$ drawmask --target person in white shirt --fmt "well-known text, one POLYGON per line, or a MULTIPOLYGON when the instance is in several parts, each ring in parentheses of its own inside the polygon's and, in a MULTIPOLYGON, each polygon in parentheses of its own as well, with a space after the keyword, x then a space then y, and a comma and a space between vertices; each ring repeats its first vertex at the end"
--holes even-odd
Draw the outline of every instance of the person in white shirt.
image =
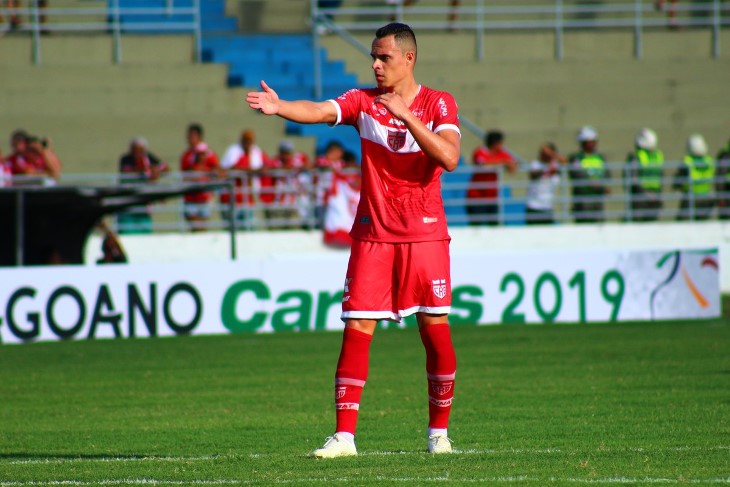
POLYGON ((229 146, 226 150, 220 162, 221 169, 230 169, 235 166, 241 157, 245 154, 249 154, 249 163, 254 171, 263 167, 263 158, 261 149, 255 143, 256 138, 254 131, 250 129, 245 129, 241 134, 239 141, 229 146))
POLYGON ((559 164, 567 164, 567 159, 558 153, 557 147, 551 142, 547 142, 540 147, 537 159, 531 162, 529 170, 529 182, 526 199, 526 219, 528 224, 555 224, 554 213, 554 198, 555 190, 559 183, 559 164))

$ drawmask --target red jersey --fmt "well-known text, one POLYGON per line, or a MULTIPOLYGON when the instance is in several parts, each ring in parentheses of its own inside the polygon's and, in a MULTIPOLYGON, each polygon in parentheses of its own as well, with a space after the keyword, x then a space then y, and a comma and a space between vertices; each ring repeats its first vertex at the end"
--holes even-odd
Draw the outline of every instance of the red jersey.
MULTIPOLYGON (((201 152, 195 149, 188 149, 182 155, 180 160, 181 172, 189 171, 206 172, 215 170, 219 166, 218 157, 213 151, 208 149, 203 153, 202 162, 198 162, 197 160, 201 152)), ((184 195, 184 201, 191 203, 207 203, 212 197, 212 192, 197 192, 184 195)), ((201 175, 191 178, 186 176, 185 180, 199 182, 207 181, 211 178, 205 175, 201 175)))
MULTIPOLYGON (((498 190, 499 174, 496 169, 492 171, 481 169, 482 172, 474 172, 471 179, 472 183, 477 183, 478 187, 467 190, 467 198, 478 198, 497 199, 498 195, 498 190)), ((503 149, 495 151, 489 151, 485 146, 476 148, 472 156, 472 160, 475 165, 492 166, 496 166, 510 163, 514 160, 511 154, 503 149)))
MULTIPOLYGON (((423 152, 402 121, 395 119, 385 107, 374 103, 374 98, 382 92, 378 89, 353 89, 330 101, 337 109, 337 124, 355 125, 360 135, 362 158, 361 164, 362 178, 361 196, 351 233, 352 239, 391 243, 401 243, 444 240, 449 238, 441 191, 440 177, 444 169, 423 152)), ((456 102, 450 94, 421 86, 410 108, 412 113, 416 116, 434 133, 444 130, 453 130, 460 134, 456 102)))
POLYGON ((6 160, 10 167, 10 169, 13 175, 19 175, 39 173, 45 173, 47 170, 44 160, 40 155, 34 154, 27 154, 15 152, 8 156, 6 160))
MULTIPOLYGON (((258 157, 260 157, 262 165, 261 167, 252 167, 250 154, 243 153, 232 167, 228 168, 229 171, 237 171, 242 172, 269 167, 272 164, 269 158, 261 149, 256 148, 258 157)), ((260 192, 261 186, 258 176, 247 174, 245 177, 246 183, 247 205, 252 206, 255 200, 254 193, 260 192)), ((239 205, 243 204, 244 200, 243 188, 244 184, 244 177, 238 176, 234 178, 236 188, 235 191, 235 203, 239 205)), ((227 190, 220 191, 220 203, 230 203, 230 196, 227 190)))
POLYGON ((294 204, 299 194, 306 190, 302 185, 299 177, 301 170, 309 167, 309 158, 304 152, 296 152, 291 155, 291 160, 286 164, 278 157, 271 160, 264 167, 287 171, 281 171, 276 175, 263 174, 261 178, 262 198, 265 202, 279 201, 284 204, 294 204), (263 199, 266 193, 272 194, 267 201, 263 199))

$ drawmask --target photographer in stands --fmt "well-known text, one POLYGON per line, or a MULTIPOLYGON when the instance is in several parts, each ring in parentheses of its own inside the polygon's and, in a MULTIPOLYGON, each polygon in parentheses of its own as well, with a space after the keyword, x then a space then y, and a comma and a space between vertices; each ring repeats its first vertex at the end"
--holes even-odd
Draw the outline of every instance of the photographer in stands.
POLYGON ((41 181, 32 181, 46 184, 53 184, 60 177, 61 169, 61 164, 59 159, 52 149, 49 139, 32 136, 22 130, 16 130, 11 136, 12 153, 6 158, 6 162, 10 167, 10 171, 13 176, 39 176, 41 181))

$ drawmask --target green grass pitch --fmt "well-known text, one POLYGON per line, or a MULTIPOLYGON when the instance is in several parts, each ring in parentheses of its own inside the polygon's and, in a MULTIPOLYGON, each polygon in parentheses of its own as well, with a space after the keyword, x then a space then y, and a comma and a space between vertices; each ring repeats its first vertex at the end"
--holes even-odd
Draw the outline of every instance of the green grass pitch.
POLYGON ((379 330, 372 345, 370 377, 364 393, 357 439, 360 457, 315 461, 305 456, 333 430, 332 384, 341 335, 329 332, 48 343, 0 347, 0 486, 59 485, 319 485, 328 481, 357 485, 420 485, 445 482, 455 485, 617 485, 730 485, 730 320, 726 298, 724 319, 689 323, 669 323, 455 327, 453 333, 459 364, 450 432, 457 454, 434 456, 425 453, 426 385, 422 347, 416 330, 379 330))

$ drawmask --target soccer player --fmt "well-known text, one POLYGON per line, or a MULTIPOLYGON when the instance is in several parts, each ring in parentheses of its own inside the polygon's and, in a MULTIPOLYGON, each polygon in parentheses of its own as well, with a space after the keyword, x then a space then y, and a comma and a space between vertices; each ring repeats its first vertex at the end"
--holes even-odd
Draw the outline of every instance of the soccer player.
POLYGON ((353 241, 345 282, 341 319, 346 323, 335 377, 336 431, 322 447, 311 452, 312 457, 327 458, 357 455, 354 439, 361 395, 368 376, 369 348, 378 320, 398 320, 415 313, 426 354, 429 412, 427 447, 430 453, 450 453, 452 449, 447 430, 453 395, 456 361, 448 323, 451 301, 449 237, 440 187, 440 174, 456 169, 460 152, 460 134, 456 103, 450 94, 428 88, 417 83, 413 74, 418 52, 415 36, 409 25, 392 23, 377 30, 371 47, 372 67, 377 87, 370 89, 351 89, 334 100, 319 102, 305 100, 284 101, 262 80, 262 91, 248 93, 246 100, 252 109, 299 123, 347 124, 356 127, 361 137, 362 159, 361 164, 362 180, 361 197, 351 233, 353 241))

